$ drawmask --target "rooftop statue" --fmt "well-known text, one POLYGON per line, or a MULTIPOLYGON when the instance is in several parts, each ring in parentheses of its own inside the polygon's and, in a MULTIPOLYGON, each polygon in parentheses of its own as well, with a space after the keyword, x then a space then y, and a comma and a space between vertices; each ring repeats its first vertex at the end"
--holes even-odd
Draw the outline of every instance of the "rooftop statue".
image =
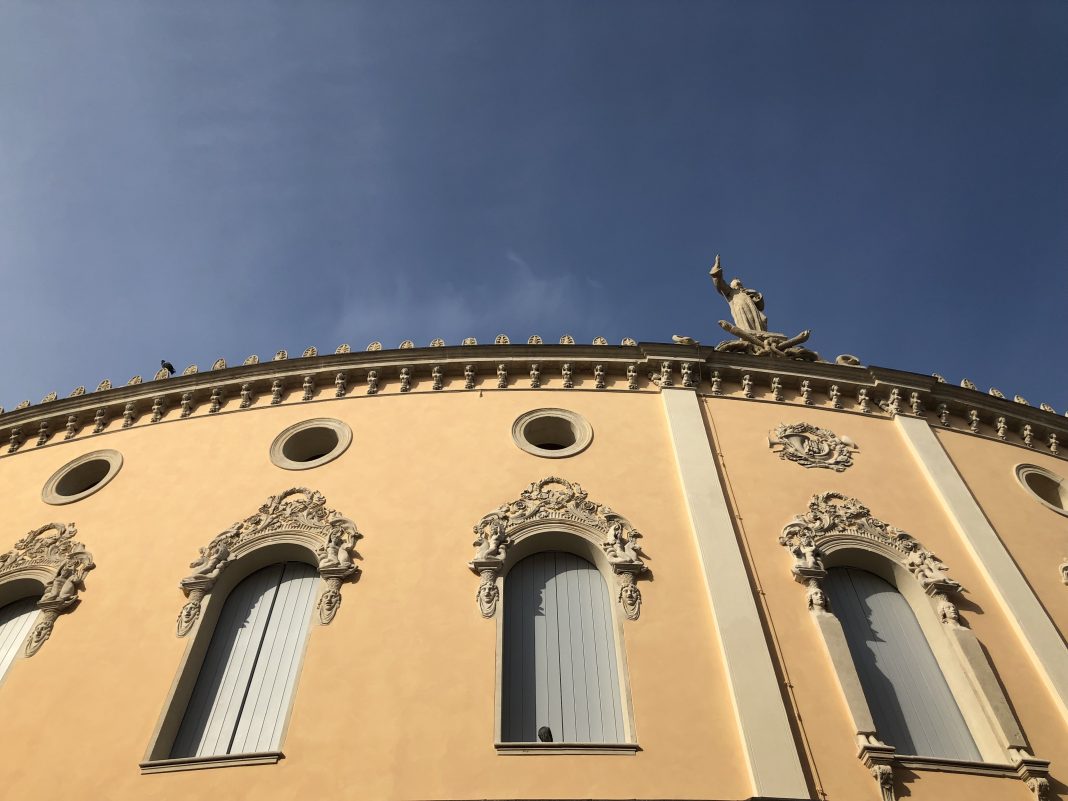
POLYGON ((809 338, 811 331, 805 330, 792 337, 768 331, 767 317, 764 313, 764 299, 761 293, 744 286, 739 278, 734 278, 729 283, 724 280, 718 254, 709 273, 715 287, 728 303, 734 323, 719 321, 720 327, 738 338, 720 343, 715 347, 717 351, 746 353, 757 356, 773 356, 808 361, 820 361, 819 354, 800 346, 809 338))

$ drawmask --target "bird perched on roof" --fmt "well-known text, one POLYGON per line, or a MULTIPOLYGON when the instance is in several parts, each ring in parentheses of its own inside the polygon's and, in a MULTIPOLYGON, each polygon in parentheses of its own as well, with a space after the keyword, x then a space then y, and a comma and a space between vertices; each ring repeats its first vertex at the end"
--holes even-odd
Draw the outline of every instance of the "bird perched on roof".
POLYGON ((172 364, 165 360, 161 360, 160 364, 162 368, 167 370, 170 375, 174 375, 176 371, 172 364))
POLYGON ((553 738, 551 730, 548 726, 543 726, 538 729, 537 734, 539 741, 544 742, 553 742, 553 738))

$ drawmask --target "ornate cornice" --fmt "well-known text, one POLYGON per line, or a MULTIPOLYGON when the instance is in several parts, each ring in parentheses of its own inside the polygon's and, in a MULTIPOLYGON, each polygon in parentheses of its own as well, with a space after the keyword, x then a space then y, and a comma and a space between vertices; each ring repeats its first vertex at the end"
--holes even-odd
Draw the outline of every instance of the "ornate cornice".
POLYGON ((211 370, 200 372, 194 364, 173 378, 157 372, 155 379, 116 386, 105 380, 93 393, 79 387, 69 398, 53 399, 51 392, 40 405, 24 404, 0 416, 0 458, 74 439, 192 417, 266 408, 273 406, 406 391, 412 394, 434 391, 497 391, 534 386, 548 389, 629 392, 691 387, 701 394, 832 409, 878 416, 911 415, 925 417, 931 424, 1064 456, 1060 443, 1068 441, 1068 421, 1045 404, 1035 407, 966 387, 955 387, 935 377, 878 368, 753 356, 692 344, 643 343, 621 345, 509 344, 415 347, 357 352, 342 348, 335 354, 292 357, 281 351, 270 361, 248 358, 243 365, 228 367, 219 359, 211 370), (268 397, 270 404, 255 403, 268 397))
POLYGON ((180 585, 188 600, 178 615, 177 634, 185 637, 199 618, 204 597, 211 591, 220 575, 235 559, 264 544, 296 540, 313 549, 318 557, 318 572, 327 584, 317 603, 321 623, 325 625, 332 621, 341 603, 340 586, 342 582, 356 578, 360 571, 353 562, 356 541, 362 537, 352 520, 327 507, 325 497, 317 491, 298 486, 268 498, 256 513, 232 525, 199 550, 199 557, 189 565, 193 572, 181 580, 180 585))
POLYGON ((536 524, 555 522, 570 524, 595 536, 620 583, 618 598, 628 619, 635 620, 640 616, 641 595, 636 583, 636 577, 647 570, 642 560, 641 535, 626 518, 606 506, 590 500, 580 485, 559 477, 551 476, 532 483, 519 497, 484 516, 474 527, 476 554, 468 566, 481 577, 480 585, 476 595, 482 615, 488 618, 495 616, 499 592, 496 583, 510 549, 519 535, 536 524))
POLYGON ((53 522, 32 530, 8 551, 0 555, 0 582, 26 576, 35 578, 45 584, 45 590, 37 604, 41 615, 26 640, 24 652, 27 657, 33 656, 50 637, 56 620, 60 614, 71 611, 79 602, 79 592, 85 589, 84 578, 95 566, 91 555, 80 542, 75 541, 77 530, 74 523, 64 524, 53 522))

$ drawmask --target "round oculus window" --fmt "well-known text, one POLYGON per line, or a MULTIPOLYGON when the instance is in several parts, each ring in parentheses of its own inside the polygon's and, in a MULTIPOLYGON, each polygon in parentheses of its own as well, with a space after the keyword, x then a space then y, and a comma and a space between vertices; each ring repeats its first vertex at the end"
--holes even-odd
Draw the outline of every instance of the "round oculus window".
POLYGON ((112 480, 123 464, 122 455, 117 451, 108 449, 90 452, 68 463, 54 473, 45 484, 42 490, 42 500, 48 504, 61 505, 72 503, 93 494, 112 480))
POLYGON ((517 418, 512 427, 512 436, 515 443, 523 450, 534 455, 549 458, 562 458, 576 454, 584 450, 590 444, 593 434, 592 427, 582 416, 564 409, 550 408, 530 411, 517 418))
POLYGON ((1023 464, 1017 466, 1015 470, 1017 478, 1023 487, 1037 500, 1045 506, 1063 515, 1068 516, 1068 485, 1064 478, 1050 471, 1035 465, 1023 464))
POLYGON ((352 439, 351 429, 344 423, 336 419, 324 418, 317 418, 300 422, 284 430, 275 438, 270 448, 270 459, 275 465, 287 470, 301 470, 314 468, 334 460, 346 450, 352 439))

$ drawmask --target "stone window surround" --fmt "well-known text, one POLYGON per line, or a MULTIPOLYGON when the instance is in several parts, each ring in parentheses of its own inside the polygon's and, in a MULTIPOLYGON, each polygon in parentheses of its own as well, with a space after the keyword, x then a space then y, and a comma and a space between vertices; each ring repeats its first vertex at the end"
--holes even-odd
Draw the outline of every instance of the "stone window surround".
MULTIPOLYGON (((979 762, 915 755, 897 754, 894 748, 878 740, 874 722, 841 624, 833 612, 835 598, 829 598, 830 611, 812 608, 810 613, 820 632, 852 719, 859 749, 858 756, 878 780, 881 770, 895 767, 1009 777, 1026 780, 1043 779, 1048 772, 1048 762, 1035 758, 981 645, 971 629, 955 624, 943 624, 939 619, 939 599, 930 596, 895 554, 871 541, 839 542, 822 545, 821 554, 823 567, 853 567, 871 572, 892 584, 903 596, 912 608, 984 760, 979 762)), ((884 793, 885 801, 893 801, 893 793, 884 793)))
POLYGON ((107 485, 117 474, 123 465, 123 456, 119 451, 112 449, 102 449, 86 453, 68 462, 53 473, 45 483, 42 489, 41 496, 44 502, 51 505, 65 505, 79 501, 97 492, 107 485), (70 495, 62 495, 58 493, 58 486, 64 478, 73 471, 86 464, 96 460, 102 460, 109 463, 109 470, 102 478, 86 490, 70 495))
POLYGON ((503 677, 504 599, 503 584, 508 573, 519 561, 538 552, 559 551, 571 553, 593 564, 604 579, 609 593, 614 585, 614 572, 600 544, 599 536, 582 527, 558 519, 536 524, 516 535, 504 558, 504 565, 496 582, 502 585, 495 615, 495 644, 494 748, 499 756, 557 755, 632 755, 641 750, 635 730, 632 699, 620 604, 610 603, 612 617, 625 731, 628 739, 625 743, 502 742, 501 735, 503 677))

